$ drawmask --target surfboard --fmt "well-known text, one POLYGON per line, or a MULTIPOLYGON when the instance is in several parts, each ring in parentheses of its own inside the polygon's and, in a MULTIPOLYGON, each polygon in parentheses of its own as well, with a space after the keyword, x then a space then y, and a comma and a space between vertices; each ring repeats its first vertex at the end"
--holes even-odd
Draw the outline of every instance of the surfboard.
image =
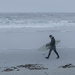
MULTIPOLYGON (((36 50, 42 51, 49 50, 50 49, 50 45, 49 44, 51 43, 49 42, 45 44, 36 50), (48 45, 49 45, 49 46, 45 46, 48 45)), ((56 44, 55 42, 56 46, 59 42, 60 44, 60 40, 56 40, 56 44)))

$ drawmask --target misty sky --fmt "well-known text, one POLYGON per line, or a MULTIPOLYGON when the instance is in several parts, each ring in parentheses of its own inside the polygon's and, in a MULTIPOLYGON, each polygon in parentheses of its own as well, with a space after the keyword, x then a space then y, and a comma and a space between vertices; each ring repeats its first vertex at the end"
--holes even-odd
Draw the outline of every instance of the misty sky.
POLYGON ((75 0, 0 0, 0 12, 75 12, 75 0))

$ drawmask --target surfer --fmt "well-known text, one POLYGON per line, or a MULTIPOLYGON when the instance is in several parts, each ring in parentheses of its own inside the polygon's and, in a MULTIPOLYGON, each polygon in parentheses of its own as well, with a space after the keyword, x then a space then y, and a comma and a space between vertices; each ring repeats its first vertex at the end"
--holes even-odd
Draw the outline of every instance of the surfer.
POLYGON ((55 38, 51 35, 48 36, 52 39, 51 40, 50 44, 45 45, 48 46, 50 46, 50 48, 49 52, 48 57, 44 57, 47 59, 49 59, 50 55, 52 51, 52 50, 56 53, 57 57, 58 60, 59 56, 59 55, 57 51, 56 50, 55 42, 55 38))

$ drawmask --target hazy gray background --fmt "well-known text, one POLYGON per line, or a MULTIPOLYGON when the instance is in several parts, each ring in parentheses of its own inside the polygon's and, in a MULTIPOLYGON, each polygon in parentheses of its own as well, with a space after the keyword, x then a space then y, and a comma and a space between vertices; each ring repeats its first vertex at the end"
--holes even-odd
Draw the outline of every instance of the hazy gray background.
POLYGON ((0 0, 0 12, 75 12, 75 0, 0 0))

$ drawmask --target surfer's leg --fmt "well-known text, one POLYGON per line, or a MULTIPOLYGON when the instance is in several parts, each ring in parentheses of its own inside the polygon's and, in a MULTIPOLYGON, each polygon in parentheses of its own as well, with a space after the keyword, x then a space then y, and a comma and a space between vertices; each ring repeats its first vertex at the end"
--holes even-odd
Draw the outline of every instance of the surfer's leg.
POLYGON ((54 48, 54 52, 55 52, 57 56, 57 60, 59 57, 59 55, 57 51, 56 52, 56 48, 54 48))
POLYGON ((48 57, 50 57, 52 50, 51 48, 48 55, 48 57))
POLYGON ((49 58, 51 54, 52 48, 50 48, 49 52, 48 57, 44 57, 48 59, 49 59, 49 58))

